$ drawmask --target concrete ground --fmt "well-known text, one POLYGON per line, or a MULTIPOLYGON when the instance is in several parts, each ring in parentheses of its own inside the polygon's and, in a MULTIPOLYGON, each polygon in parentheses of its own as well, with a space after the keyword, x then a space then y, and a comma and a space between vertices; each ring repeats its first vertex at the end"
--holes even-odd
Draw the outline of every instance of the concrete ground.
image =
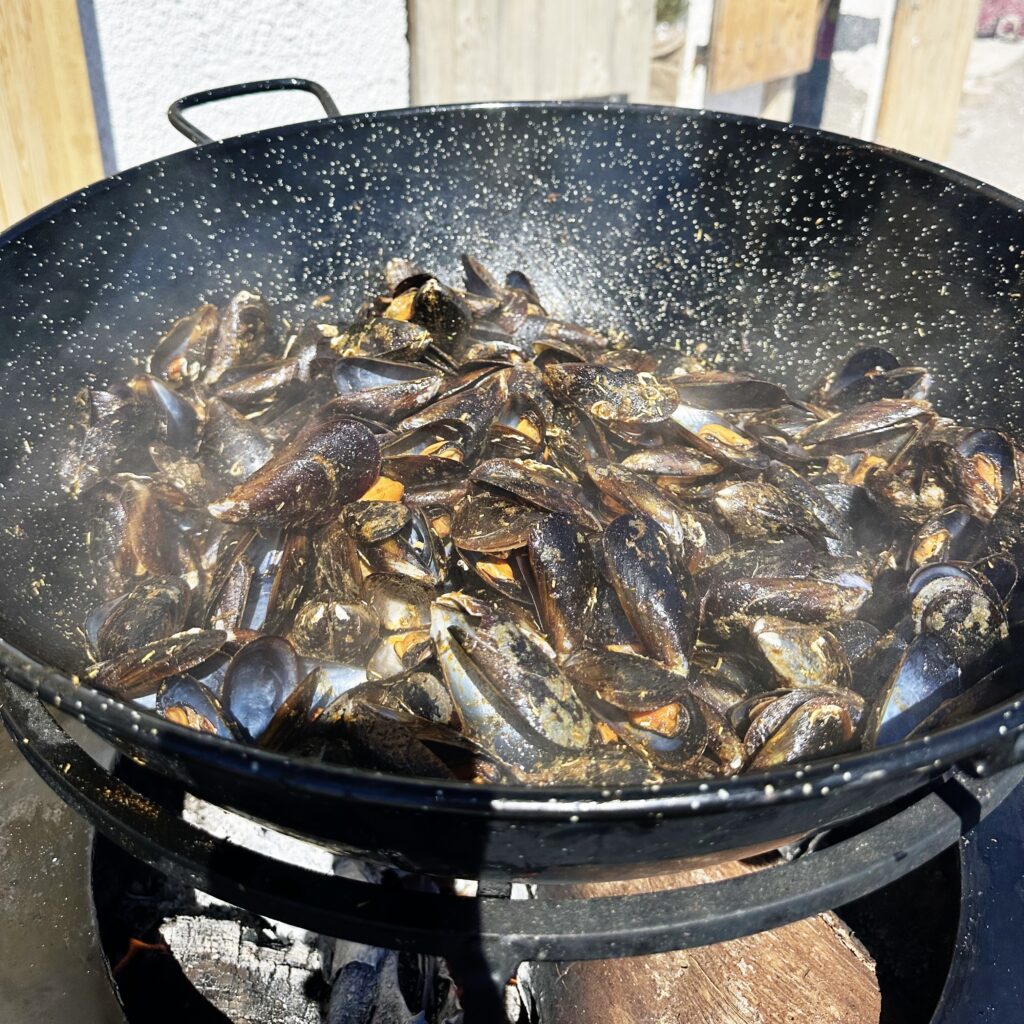
POLYGON ((1008 43, 993 39, 976 39, 972 44, 955 134, 945 162, 955 168, 1024 198, 1024 41, 1008 43))
MULTIPOLYGON (((992 39, 976 39, 972 42, 954 138, 943 163, 1024 198, 1024 40, 1010 43, 992 39)), ((843 14, 833 56, 823 126, 829 130, 860 137, 864 109, 869 91, 873 88, 878 68, 877 21, 843 14)))

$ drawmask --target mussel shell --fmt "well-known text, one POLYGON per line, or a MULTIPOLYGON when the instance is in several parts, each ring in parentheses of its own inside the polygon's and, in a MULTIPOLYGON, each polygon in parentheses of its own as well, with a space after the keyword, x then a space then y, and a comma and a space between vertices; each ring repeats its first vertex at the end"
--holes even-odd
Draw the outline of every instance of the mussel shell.
POLYGON ((279 637, 264 636, 245 644, 233 657, 226 673, 222 691, 222 701, 225 708, 237 724, 242 735, 251 742, 257 742, 275 713, 297 686, 301 677, 295 651, 287 641, 279 637))
POLYGON ((679 434, 698 449, 723 464, 743 471, 754 472, 762 471, 769 461, 761 450, 758 440, 745 433, 734 423, 719 413, 679 403, 671 414, 671 422, 679 434))
POLYGON ((995 554, 986 557, 976 562, 970 567, 973 574, 987 581, 1004 604, 1009 600, 1019 581, 1019 569, 1012 559, 1004 555, 995 554))
POLYGON ((812 761, 824 757, 831 757, 853 748, 856 726, 846 706, 831 696, 822 694, 813 696, 798 707, 764 742, 748 763, 747 768, 752 771, 762 770, 782 764, 812 761))
MULTIPOLYGON (((593 726, 592 720, 568 678, 532 635, 522 630, 509 619, 493 615, 489 621, 472 621, 435 603, 432 630, 436 645, 439 633, 443 628, 496 690, 500 691, 506 712, 534 742, 550 747, 581 750, 589 743, 593 726)), ((464 705, 456 698, 461 711, 464 705)))
POLYGON ((687 679, 650 658, 613 650, 592 648, 580 648, 572 653, 563 663, 563 668, 581 692, 591 692, 607 704, 626 711, 651 711, 679 701, 689 688, 687 679))
POLYGON ((268 601, 264 626, 268 632, 278 634, 286 632, 290 626, 295 612, 299 605, 310 579, 314 556, 314 547, 308 531, 300 529, 286 532, 282 546, 280 557, 275 568, 268 601))
POLYGON ((379 634, 380 624, 377 614, 365 603, 351 603, 330 595, 321 595, 310 599, 301 605, 296 613, 289 637, 297 652, 306 657, 348 664, 362 658, 372 646, 379 634))
POLYGON ((566 514, 587 530, 599 530, 600 523, 581 498, 578 484, 565 474, 553 467, 530 460, 518 460, 493 458, 479 463, 470 474, 471 480, 512 494, 529 504, 548 511, 566 514))
POLYGON ((799 533, 810 538, 819 538, 824 531, 823 525, 804 505, 791 499, 780 489, 769 483, 761 481, 740 481, 723 484, 716 489, 713 503, 716 512, 733 534, 744 538, 757 539, 787 534, 799 533))
POLYGON ((120 598, 98 627, 95 645, 99 660, 108 660, 153 641, 179 632, 184 625, 188 614, 190 595, 189 587, 177 576, 159 576, 146 579, 120 598))
POLYGON ((785 403, 788 399, 785 389, 776 383, 736 373, 719 371, 704 371, 671 378, 670 382, 676 390, 679 401, 692 407, 711 410, 734 409, 760 409, 775 408, 785 403))
POLYGON ((381 638, 367 661, 366 670, 368 679, 390 679, 413 669, 433 656, 433 649, 428 629, 415 629, 409 631, 392 633, 381 638))
POLYGON ((597 719, 610 729, 629 747, 659 768, 685 771, 705 750, 708 744, 709 732, 702 706, 687 693, 683 692, 670 704, 652 711, 626 713, 594 696, 588 697, 588 705, 597 719))
POLYGON ((870 748, 896 742, 906 737, 944 702, 958 695, 962 689, 961 673, 954 654, 938 635, 925 633, 915 638, 906 649, 867 719, 863 740, 865 747, 870 748))
POLYGON ((215 384, 225 372, 234 366, 252 362, 264 348, 271 334, 273 323, 273 316, 266 302, 259 294, 243 290, 234 295, 222 313, 218 332, 210 345, 208 361, 203 376, 204 383, 215 384))
POLYGON ((207 366, 209 345, 216 336, 219 328, 219 313, 216 307, 205 302, 193 312, 177 320, 160 340, 147 362, 147 371, 163 376, 169 381, 176 382, 184 379, 195 380, 207 366))
POLYGON ((844 442, 907 427, 931 410, 927 402, 909 399, 884 399, 859 405, 814 424, 802 431, 798 438, 801 443, 822 450, 839 450, 844 442))
POLYGON ((975 547, 982 530, 982 523, 973 516, 970 509, 964 505, 949 506, 930 518, 917 529, 908 548, 905 564, 907 568, 914 569, 931 562, 943 562, 960 558, 975 547))
POLYGON ((574 522, 565 516, 550 515, 535 523, 529 533, 528 555, 536 592, 537 609, 557 655, 562 658, 584 643, 590 634, 597 597, 598 573, 585 538, 574 522))
POLYGON ((602 493, 624 509, 650 517, 661 527, 686 566, 692 569, 703 560, 708 546, 708 532, 700 519, 689 510, 680 507, 659 488, 638 472, 604 460, 594 460, 586 467, 589 477, 602 493))
POLYGON ((692 579, 686 569, 673 558, 667 536, 653 519, 646 516, 628 514, 617 518, 606 529, 603 540, 606 567, 613 585, 629 621, 651 655, 672 668, 685 672, 689 655, 695 642, 700 615, 692 579))
POLYGON ((200 417, 195 406, 184 396, 173 390, 158 378, 148 375, 142 375, 133 379, 129 385, 142 401, 148 401, 154 409, 160 439, 173 448, 183 451, 194 451, 199 439, 200 427, 200 417))
POLYGON ((461 720, 463 734, 481 744, 492 756, 519 773, 542 770, 551 765, 558 755, 559 748, 550 744, 524 722, 501 692, 478 667, 449 630, 449 626, 464 620, 450 609, 434 604, 431 633, 439 666, 461 720))
POLYGON ((818 389, 821 400, 824 404, 831 404, 845 391, 860 384, 863 380, 900 367, 899 361, 893 354, 879 347, 866 347, 853 352, 829 381, 824 384, 818 389))
POLYGON ((362 592, 363 599, 378 616, 382 629, 389 631, 403 631, 428 627, 430 623, 430 604, 435 592, 429 584, 402 575, 382 573, 368 575, 363 583, 362 592))
POLYGON ((655 448, 633 452, 622 461, 622 466, 633 471, 675 478, 682 482, 696 481, 719 474, 722 470, 721 465, 713 459, 694 449, 685 446, 665 444, 655 448))
POLYGON ((149 642, 97 666, 92 681, 96 687, 109 691, 122 698, 140 698, 155 693, 164 679, 188 671, 220 652, 231 635, 227 631, 191 629, 149 642))
POLYGON ((727 580, 713 585, 708 593, 704 618, 720 635, 727 636, 745 628, 752 619, 766 615, 808 623, 825 623, 854 617, 870 591, 860 584, 850 585, 809 578, 757 577, 759 578, 727 580))
POLYGON ((361 496, 378 477, 381 463, 379 442, 366 426, 350 420, 332 419, 325 422, 311 424, 268 462, 219 501, 211 504, 209 510, 214 517, 228 522, 290 526, 329 521, 343 505, 361 496))
POLYGON ((936 580, 917 593, 912 606, 912 613, 922 634, 934 633, 940 637, 963 668, 995 653, 996 647, 1008 638, 1008 628, 1005 613, 1000 603, 976 581, 949 578, 936 580))
POLYGON ((505 552, 525 546, 533 528, 544 519, 544 513, 532 506, 495 494, 484 492, 466 496, 455 508, 451 526, 451 539, 456 546, 463 550, 482 553, 505 552))
POLYGON ((418 288, 412 306, 412 319, 430 332, 434 345, 444 352, 450 352, 460 338, 471 327, 472 317, 464 301, 458 297, 454 291, 431 277, 418 288))
POLYGON ((270 460, 274 452, 274 446, 255 423, 245 418, 220 398, 211 398, 206 404, 206 417, 200 455, 203 462, 216 475, 224 479, 237 481, 248 478, 270 460))
POLYGON ((223 586, 218 588, 218 595, 211 604, 207 623, 210 628, 230 630, 238 629, 242 623, 256 567, 243 555, 232 562, 223 586))
POLYGON ((319 528, 313 535, 314 576, 317 586, 347 600, 356 600, 360 595, 363 578, 363 572, 356 543, 343 523, 336 521, 319 528))
POLYGON ((225 712, 215 694, 202 683, 190 676, 184 675, 165 680, 156 692, 156 708, 163 717, 171 722, 228 739, 240 739, 238 727, 225 712))
POLYGON ((571 403, 598 421, 631 424, 663 423, 670 415, 678 402, 674 389, 658 382, 652 375, 583 363, 550 363, 544 369, 545 382, 553 395, 571 403))
POLYGON ((441 383, 441 374, 422 365, 363 358, 339 359, 334 368, 334 380, 339 393, 325 408, 325 415, 368 417, 380 420, 391 420, 399 416, 406 415, 427 404, 436 395, 441 383))
POLYGON ((374 544, 396 534, 409 523, 411 515, 410 510, 399 501, 357 501, 344 506, 341 512, 341 520, 355 541, 366 544, 374 544))
POLYGON ((829 631, 843 650, 849 664, 853 666, 871 655, 879 642, 881 635, 877 627, 866 621, 856 619, 830 624, 829 631))
POLYGON ((821 627, 762 617, 751 625, 750 630, 755 646, 777 677, 781 686, 792 688, 849 688, 851 681, 851 668, 843 648, 829 631, 821 627))
POLYGON ((383 357, 412 359, 421 355, 432 342, 431 334, 422 326, 388 317, 375 317, 349 327, 332 342, 332 348, 343 358, 361 357, 366 358, 379 358, 383 357))

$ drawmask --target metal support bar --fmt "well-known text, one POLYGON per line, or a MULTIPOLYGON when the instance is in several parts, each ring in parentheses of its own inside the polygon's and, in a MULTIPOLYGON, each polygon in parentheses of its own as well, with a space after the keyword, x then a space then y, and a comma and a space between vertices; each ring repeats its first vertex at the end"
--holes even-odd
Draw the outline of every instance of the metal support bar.
POLYGON ((954 842, 1002 800, 1024 776, 1024 768, 1016 767, 986 779, 952 778, 905 809, 839 843, 778 866, 707 885, 620 897, 511 900, 485 895, 474 898, 391 889, 313 871, 267 857, 199 830, 105 771, 80 749, 36 698, 7 683, 2 712, 4 722, 27 759, 61 797, 119 845, 162 872, 245 909, 326 935, 355 939, 375 945, 450 956, 459 963, 485 966, 493 978, 507 977, 519 962, 532 959, 573 960, 639 955, 715 943, 783 925, 863 896, 911 871, 954 842))

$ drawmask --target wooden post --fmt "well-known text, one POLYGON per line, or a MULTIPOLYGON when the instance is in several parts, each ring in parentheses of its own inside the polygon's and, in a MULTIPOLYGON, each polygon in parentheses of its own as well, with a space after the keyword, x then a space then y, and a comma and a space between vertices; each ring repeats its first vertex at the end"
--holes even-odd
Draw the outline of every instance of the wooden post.
POLYGON ((517 0, 511 3, 494 0, 409 0, 410 82, 413 105, 494 100, 565 99, 625 94, 630 101, 643 102, 648 93, 655 12, 655 0, 517 0))
POLYGON ((954 132, 968 56, 977 21, 980 0, 898 0, 893 18, 885 76, 878 113, 874 140, 939 162, 945 158, 954 132))
POLYGON ((0 0, 0 229, 52 201, 104 176, 77 9, 75 0, 0 0))

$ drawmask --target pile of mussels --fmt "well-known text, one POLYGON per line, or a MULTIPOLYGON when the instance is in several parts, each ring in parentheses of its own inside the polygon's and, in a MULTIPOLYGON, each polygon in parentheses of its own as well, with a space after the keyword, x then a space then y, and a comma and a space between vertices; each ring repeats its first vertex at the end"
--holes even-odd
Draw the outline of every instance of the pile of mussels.
POLYGON ((174 324, 153 350, 146 374, 82 396, 83 422, 62 467, 64 487, 90 505, 89 546, 106 592, 84 626, 94 685, 192 728, 270 749, 422 777, 490 781, 621 783, 730 775, 889 743, 958 721, 1009 696, 1004 662, 1017 618, 1017 576, 1024 564, 1022 451, 1001 431, 963 427, 936 414, 926 399, 931 377, 876 347, 856 351, 805 399, 792 398, 778 383, 716 368, 713 354, 637 351, 622 338, 549 316, 524 273, 497 279, 476 260, 464 256, 465 288, 452 288, 403 259, 387 264, 384 287, 348 324, 332 322, 328 295, 315 300, 303 325, 278 321, 259 294, 239 292, 221 310, 207 303, 174 324))

